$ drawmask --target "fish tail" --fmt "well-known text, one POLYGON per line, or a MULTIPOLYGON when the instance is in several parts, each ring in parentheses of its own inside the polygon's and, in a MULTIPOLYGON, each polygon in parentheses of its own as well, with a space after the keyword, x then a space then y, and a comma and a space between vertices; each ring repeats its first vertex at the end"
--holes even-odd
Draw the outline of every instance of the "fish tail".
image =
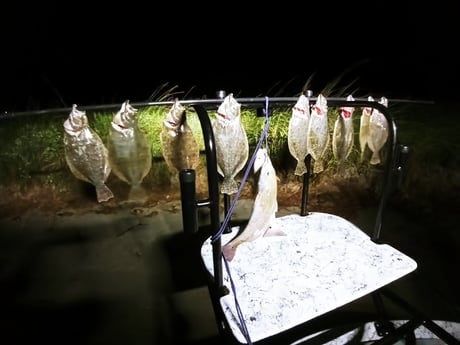
POLYGON ((238 190, 238 185, 236 181, 233 178, 229 177, 224 177, 221 187, 221 190, 220 190, 222 194, 229 194, 227 195, 235 194, 238 190))
POLYGON ((97 186, 96 185, 96 189, 97 199, 99 203, 105 202, 110 200, 110 199, 114 197, 114 196, 112 192, 108 187, 106 184, 101 184, 97 186))
POLYGON ((324 169, 323 165, 323 161, 321 160, 316 160, 314 163, 313 172, 316 174, 322 172, 324 169))
POLYGON ((135 184, 137 185, 132 185, 128 196, 129 200, 134 201, 139 201, 143 202, 146 201, 147 197, 147 193, 143 186, 139 184, 135 184))
POLYGON ((226 260, 231 262, 235 255, 237 246, 231 243, 228 243, 222 247, 222 253, 226 260))
POLYGON ((338 175, 342 177, 345 177, 346 173, 345 175, 346 169, 345 171, 345 166, 344 162, 341 161, 339 164, 338 169, 338 175))
POLYGON ((305 162, 300 160, 299 160, 296 167, 294 174, 300 176, 301 176, 307 172, 307 168, 305 162))
POLYGON ((373 152, 370 160, 370 164, 375 165, 379 164, 381 161, 379 156, 379 152, 378 151, 374 151, 376 152, 373 152))

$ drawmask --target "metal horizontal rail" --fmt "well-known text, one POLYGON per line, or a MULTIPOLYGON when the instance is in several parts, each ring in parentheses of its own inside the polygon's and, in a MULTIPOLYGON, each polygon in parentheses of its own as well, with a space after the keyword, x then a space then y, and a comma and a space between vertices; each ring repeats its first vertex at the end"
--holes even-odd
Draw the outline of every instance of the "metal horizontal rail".
MULTIPOLYGON (((271 107, 280 107, 284 105, 295 104, 299 97, 255 97, 257 98, 235 98, 236 101, 242 105, 242 107, 257 108, 265 106, 267 98, 271 107)), ((64 113, 66 115, 70 113, 72 109, 71 107, 64 107, 60 108, 55 108, 18 112, 5 112, 0 115, 0 120, 28 116, 34 116, 56 114, 64 113)), ((200 105, 208 109, 217 107, 223 102, 223 98, 215 98, 213 99, 204 99, 180 100, 180 103, 185 106, 189 106, 200 105)), ((121 103, 115 104, 107 104, 87 106, 78 106, 81 111, 98 111, 119 110, 121 103)), ((172 106, 175 101, 144 102, 135 102, 131 103, 132 107, 140 108, 160 106, 172 106)), ((353 101, 347 101, 347 105, 362 106, 371 106, 376 108, 381 111, 383 107, 380 103, 374 102, 370 102, 365 98, 357 98, 353 101)), ((414 100, 402 99, 389 99, 388 102, 392 104, 398 103, 429 104, 434 104, 433 101, 414 100)), ((328 102, 328 107, 341 106, 346 98, 342 97, 326 97, 328 102)), ((311 102, 315 102, 317 98, 316 96, 309 97, 311 102)))

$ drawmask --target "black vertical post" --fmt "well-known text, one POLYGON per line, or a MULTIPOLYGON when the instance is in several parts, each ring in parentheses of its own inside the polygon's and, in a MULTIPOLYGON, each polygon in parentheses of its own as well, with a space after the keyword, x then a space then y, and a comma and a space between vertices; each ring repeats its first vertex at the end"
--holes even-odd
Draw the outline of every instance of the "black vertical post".
POLYGON ((311 173, 311 156, 312 155, 308 154, 305 158, 305 162, 307 169, 303 176, 302 200, 301 203, 301 216, 306 216, 307 214, 308 195, 309 193, 309 180, 311 173))
POLYGON ((395 163, 394 160, 396 150, 397 134, 397 130, 396 125, 392 117, 388 114, 388 110, 384 106, 379 104, 380 108, 379 109, 386 118, 390 127, 389 130, 389 144, 384 170, 382 193, 377 211, 375 224, 373 233, 371 238, 373 242, 378 242, 380 238, 380 233, 382 225, 383 214, 386 204, 388 198, 392 187, 392 177, 395 163))
MULTIPOLYGON (((212 234, 214 235, 218 233, 220 226, 219 198, 220 198, 219 192, 216 150, 213 129, 208 114, 204 107, 199 105, 194 106, 201 124, 205 148, 207 168, 208 185, 209 201, 208 205, 210 210, 211 226, 212 234)), ((212 244, 213 249, 214 277, 214 282, 216 287, 216 291, 220 292, 223 288, 223 276, 222 257, 221 238, 216 238, 212 244)))
MULTIPOLYGON (((224 212, 226 218, 231 205, 231 198, 229 194, 224 194, 224 212)), ((224 233, 231 233, 231 229, 230 222, 228 222, 226 228, 224 229, 224 233)))
POLYGON ((187 234, 191 234, 196 233, 198 228, 197 215, 196 187, 195 180, 196 182, 196 175, 194 169, 185 169, 180 171, 179 175, 181 192, 182 219, 183 223, 184 231, 187 234))

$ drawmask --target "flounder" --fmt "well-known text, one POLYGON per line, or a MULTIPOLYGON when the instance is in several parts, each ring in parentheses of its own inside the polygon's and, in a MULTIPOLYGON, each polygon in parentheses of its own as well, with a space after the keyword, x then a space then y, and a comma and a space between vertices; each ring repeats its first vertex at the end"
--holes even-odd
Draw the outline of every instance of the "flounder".
POLYGON ((311 109, 311 113, 307 135, 307 150, 314 160, 314 165, 313 172, 318 173, 324 171, 324 165, 323 161, 330 141, 328 129, 328 110, 327 99, 320 93, 315 103, 311 109))
MULTIPOLYGON (((363 107, 362 112, 360 119, 359 137, 360 151, 360 156, 361 160, 363 160, 368 141, 369 135, 369 123, 370 117, 372 113, 372 108, 370 107, 363 107)), ((368 101, 373 103, 374 99, 372 96, 368 96, 368 101)))
POLYGON ((307 142, 307 134, 310 117, 309 100, 305 95, 301 95, 292 109, 292 113, 288 129, 288 138, 287 136, 289 150, 292 156, 296 159, 297 163, 294 174, 300 176, 307 172, 307 168, 305 164, 305 159, 308 153, 307 142))
POLYGON ((160 140, 162 147, 162 153, 170 171, 174 174, 184 169, 195 169, 199 164, 199 147, 193 132, 186 120, 185 107, 176 99, 174 103, 166 115, 160 136, 160 140))
MULTIPOLYGON (((353 120, 352 116, 355 109, 354 107, 341 107, 340 112, 334 124, 332 139, 332 149, 334 157, 338 162, 338 173, 343 176, 345 172, 345 162, 352 150, 354 142, 354 135, 353 120)), ((347 98, 348 101, 355 101, 351 94, 347 98)))
POLYGON ((229 94, 224 100, 217 110, 215 119, 212 124, 216 147, 217 165, 218 172, 223 178, 220 190, 221 193, 230 195, 238 192, 238 184, 235 179, 236 175, 242 170, 248 160, 249 146, 246 132, 242 124, 240 111, 241 105, 233 98, 233 94, 229 94))
MULTIPOLYGON (((389 132, 389 125, 387 120, 385 116, 377 109, 373 109, 372 113, 369 120, 369 134, 367 143, 369 148, 372 152, 372 155, 370 160, 370 164, 375 165, 381 163, 380 152, 387 140, 389 132)), ((388 106, 388 101, 384 96, 378 102, 386 107, 388 106)))
POLYGON ((73 175, 78 179, 92 184, 95 188, 98 202, 106 202, 115 196, 105 183, 111 171, 109 163, 107 149, 100 137, 89 125, 87 116, 85 111, 79 111, 76 104, 74 104, 70 113, 64 124, 64 141, 65 159, 68 166, 73 175))
POLYGON ((145 189, 142 185, 142 181, 150 171, 152 164, 152 156, 149 142, 144 132, 141 131, 138 124, 138 114, 136 109, 127 100, 122 105, 119 111, 114 116, 109 131, 107 149, 108 147, 109 158, 110 164, 113 172, 118 178, 131 186, 129 197, 130 200, 143 202, 147 197, 145 189))

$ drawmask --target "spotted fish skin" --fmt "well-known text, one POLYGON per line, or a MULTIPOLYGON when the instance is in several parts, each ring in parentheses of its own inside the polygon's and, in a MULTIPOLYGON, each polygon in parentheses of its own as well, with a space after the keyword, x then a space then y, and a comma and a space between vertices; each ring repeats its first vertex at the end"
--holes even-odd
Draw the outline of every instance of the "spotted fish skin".
POLYGON ((307 148, 308 152, 312 157, 314 161, 313 173, 319 173, 324 170, 324 165, 323 161, 330 141, 328 129, 328 110, 327 99, 321 94, 319 94, 315 103, 311 109, 311 115, 308 128, 307 137, 307 148))
POLYGON ((107 145, 109 157, 109 161, 113 172, 118 178, 131 186, 131 189, 128 198, 133 201, 144 201, 147 197, 146 192, 142 184, 143 180, 150 171, 152 164, 152 157, 150 145, 144 132, 141 131, 138 124, 138 111, 127 100, 122 105, 120 109, 114 116, 109 129, 108 141, 107 145))
POLYGON ((276 173, 266 149, 262 148, 257 151, 253 168, 255 173, 259 171, 258 188, 251 215, 246 226, 240 234, 225 244, 222 248, 222 252, 225 258, 229 261, 233 260, 238 246, 245 242, 251 242, 262 236, 269 236, 286 235, 278 229, 276 222, 276 212, 278 211, 277 192, 277 178, 276 173))
POLYGON ((185 169, 196 169, 199 164, 199 147, 193 132, 186 120, 185 107, 176 99, 174 103, 166 115, 160 135, 160 140, 162 147, 162 153, 170 171, 175 174, 185 169))
MULTIPOLYGON (((360 159, 363 160, 368 142, 369 134, 369 123, 370 117, 372 113, 372 108, 370 107, 365 107, 362 109, 362 113, 360 119, 359 139, 360 149, 360 159)), ((374 99, 372 96, 368 96, 368 101, 373 103, 374 99)))
POLYGON ((217 168, 218 172, 223 178, 220 190, 221 194, 235 194, 238 190, 238 184, 235 179, 236 175, 241 171, 247 162, 249 151, 249 145, 245 129, 241 121, 241 105, 233 98, 233 94, 229 94, 224 100, 217 110, 215 119, 212 123, 212 127, 214 135, 216 148, 217 168))
POLYGON ((70 113, 64 124, 64 135, 63 139, 64 143, 65 159, 70 170, 76 178, 89 183, 95 187, 97 200, 100 203, 108 201, 114 197, 113 193, 105 183, 111 172, 108 157, 107 149, 98 134, 89 126, 86 112, 78 110, 76 104, 74 104, 70 113))
POLYGON ((307 142, 307 135, 310 118, 310 113, 309 100, 305 95, 301 95, 292 109, 292 113, 288 129, 288 147, 292 156, 296 159, 297 163, 294 174, 300 176, 307 172, 307 168, 305 163, 305 159, 308 153, 307 142))
MULTIPOLYGON (((389 127, 388 122, 385 116, 377 109, 373 109, 372 113, 369 120, 369 135, 367 143, 369 148, 372 152, 372 155, 370 160, 370 164, 376 165, 381 163, 381 156, 380 158, 381 151, 387 140, 389 131, 389 127)), ((384 96, 378 102, 386 107, 388 106, 388 101, 384 96)))
MULTIPOLYGON (((334 124, 332 139, 332 148, 334 157, 338 162, 338 172, 342 177, 345 173, 345 162, 352 150, 354 142, 354 135, 353 120, 352 116, 355 109, 354 107, 342 107, 338 116, 334 124)), ((348 101, 354 101, 354 99, 350 94, 347 98, 348 101)))

